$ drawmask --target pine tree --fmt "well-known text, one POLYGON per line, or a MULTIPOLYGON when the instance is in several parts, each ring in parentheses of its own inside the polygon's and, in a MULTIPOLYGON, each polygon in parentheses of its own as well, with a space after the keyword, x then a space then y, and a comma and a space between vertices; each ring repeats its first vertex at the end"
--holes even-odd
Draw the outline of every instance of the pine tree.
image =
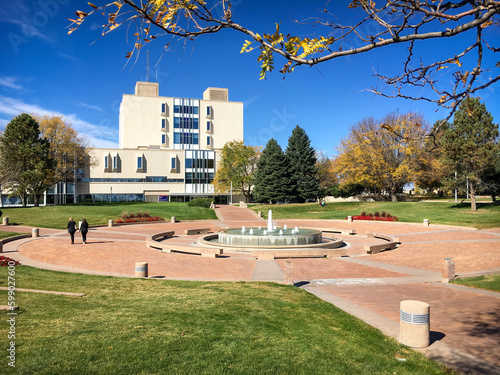
POLYGON ((257 170, 255 174, 255 183, 253 191, 254 199, 259 202, 268 203, 274 203, 291 199, 291 190, 292 190, 290 174, 291 170, 289 162, 278 143, 274 139, 270 139, 263 150, 257 165, 257 170))
POLYGON ((49 153, 49 143, 45 139, 40 137, 39 125, 32 117, 27 114, 21 114, 8 123, 0 140, 0 180, 2 184, 2 188, 10 191, 11 195, 21 197, 24 206, 27 206, 28 195, 33 195, 35 207, 37 206, 40 198, 45 190, 51 185, 49 178, 53 172, 54 162, 49 153))
POLYGON ((291 165, 291 173, 292 183, 294 188, 293 193, 294 198, 300 202, 304 202, 308 199, 315 199, 318 197, 320 184, 319 184, 316 152, 310 144, 310 140, 305 131, 297 124, 288 140, 288 146, 285 153, 291 165))
POLYGON ((443 160, 452 170, 457 171, 458 180, 464 187, 466 178, 469 184, 471 201, 471 210, 476 212, 476 207, 475 196, 481 183, 481 178, 484 172, 491 167, 491 163, 494 162, 494 154, 496 151, 496 140, 498 136, 498 124, 494 124, 492 116, 478 98, 470 97, 463 101, 454 116, 454 121, 445 132, 441 140, 441 144, 443 156, 443 160))

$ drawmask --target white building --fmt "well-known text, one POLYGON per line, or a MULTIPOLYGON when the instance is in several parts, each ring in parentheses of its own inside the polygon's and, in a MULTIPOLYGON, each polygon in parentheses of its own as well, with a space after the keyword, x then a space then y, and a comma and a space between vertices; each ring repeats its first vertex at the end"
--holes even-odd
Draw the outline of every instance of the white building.
POLYGON ((243 140, 243 103, 228 101, 228 89, 216 88, 208 88, 203 94, 203 99, 196 99, 159 96, 159 84, 151 82, 137 82, 134 95, 124 94, 120 107, 119 128, 119 149, 94 149, 91 156, 96 164, 87 169, 77 185, 76 193, 79 202, 120 201, 187 201, 193 197, 213 196, 212 182, 220 157, 220 152, 225 143, 234 140, 243 140))

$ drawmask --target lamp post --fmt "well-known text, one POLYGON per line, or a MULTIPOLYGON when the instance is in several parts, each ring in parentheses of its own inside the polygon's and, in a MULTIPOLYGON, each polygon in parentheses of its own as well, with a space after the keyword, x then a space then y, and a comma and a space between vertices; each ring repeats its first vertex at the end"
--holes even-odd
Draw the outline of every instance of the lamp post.
POLYGON ((110 186, 110 204, 112 201, 112 186, 110 186))

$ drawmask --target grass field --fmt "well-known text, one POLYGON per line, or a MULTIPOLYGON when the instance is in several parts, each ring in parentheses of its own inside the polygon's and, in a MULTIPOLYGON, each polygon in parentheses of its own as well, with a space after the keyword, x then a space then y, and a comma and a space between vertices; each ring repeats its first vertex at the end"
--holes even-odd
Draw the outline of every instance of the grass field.
POLYGON ((269 205, 255 205, 250 208, 257 212, 261 210, 265 218, 269 209, 273 210, 273 218, 280 219, 344 219, 348 216, 359 215, 363 210, 368 213, 385 212, 398 217, 400 222, 411 222, 422 223, 423 219, 429 219, 430 223, 437 224, 455 225, 482 228, 500 227, 500 206, 486 203, 478 203, 476 212, 471 212, 469 203, 460 204, 438 201, 434 202, 349 202, 327 203, 324 208, 315 203, 303 204, 269 205))
POLYGON ((62 229, 66 227, 69 217, 73 217, 77 221, 85 217, 90 225, 107 224, 109 219, 115 219, 124 211, 136 212, 141 211, 147 211, 153 216, 159 216, 169 220, 173 215, 179 220, 204 220, 217 219, 214 211, 206 208, 196 207, 190 207, 185 203, 177 203, 173 202, 167 203, 161 202, 159 203, 108 203, 84 205, 64 205, 41 207, 11 208, 2 208, 4 217, 9 217, 9 224, 62 229))
MULTIPOLYGON (((86 293, 85 298, 23 292, 16 292, 15 299, 20 308, 15 327, 16 373, 21 374, 312 374, 438 374, 448 373, 440 365, 405 347, 359 320, 299 288, 269 283, 242 283, 170 281, 118 278, 54 272, 18 265, 15 270, 16 287, 86 293)), ((7 267, 0 267, 0 285, 7 286, 7 267)), ((1 324, 0 337, 7 338, 8 324, 1 324)), ((7 301, 7 291, 0 291, 0 300, 7 301)), ((3 355, 0 366, 6 368, 7 357, 3 355)), ((0 314, 5 322, 8 314, 4 310, 0 314)))
POLYGON ((487 275, 475 277, 467 278, 459 278, 454 280, 453 283, 484 289, 492 290, 493 291, 500 292, 500 274, 495 274, 491 275, 487 275))

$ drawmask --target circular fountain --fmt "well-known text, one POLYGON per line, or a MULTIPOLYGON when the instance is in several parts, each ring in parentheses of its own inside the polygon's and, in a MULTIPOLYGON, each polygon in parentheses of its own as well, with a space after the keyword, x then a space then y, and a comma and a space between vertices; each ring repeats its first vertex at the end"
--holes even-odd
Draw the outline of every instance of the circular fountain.
POLYGON ((343 245, 343 241, 335 238, 323 238, 321 230, 302 228, 288 228, 286 225, 282 227, 276 227, 273 223, 271 210, 269 209, 267 227, 249 228, 241 227, 221 230, 216 234, 206 236, 198 242, 205 245, 217 246, 227 248, 231 248, 238 251, 244 251, 252 249, 263 249, 267 248, 280 249, 302 249, 306 248, 310 249, 319 248, 327 249, 337 248, 343 245))

